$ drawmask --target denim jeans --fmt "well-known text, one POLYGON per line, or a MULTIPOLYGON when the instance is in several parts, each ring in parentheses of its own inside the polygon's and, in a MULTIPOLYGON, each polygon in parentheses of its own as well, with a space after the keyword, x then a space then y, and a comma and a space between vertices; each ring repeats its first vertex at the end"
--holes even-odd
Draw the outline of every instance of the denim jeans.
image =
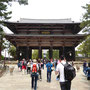
POLYGON ((71 81, 66 81, 68 82, 60 82, 60 84, 61 90, 70 90, 71 88, 71 81))
POLYGON ((87 74, 86 70, 87 68, 87 67, 83 67, 83 71, 86 76, 87 74))
POLYGON ((32 85, 32 89, 33 87, 34 89, 35 90, 37 89, 37 85, 38 75, 37 73, 32 73, 31 78, 32 76, 32 83, 31 81, 32 85))
POLYGON ((51 71, 49 72, 47 72, 47 82, 51 82, 51 71))

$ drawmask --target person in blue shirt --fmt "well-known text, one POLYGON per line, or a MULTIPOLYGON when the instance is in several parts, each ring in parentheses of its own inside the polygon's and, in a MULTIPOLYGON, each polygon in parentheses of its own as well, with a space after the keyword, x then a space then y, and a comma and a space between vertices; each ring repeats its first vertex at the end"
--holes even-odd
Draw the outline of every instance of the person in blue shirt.
POLYGON ((51 78, 52 66, 53 66, 51 62, 49 60, 47 64, 46 63, 47 71, 47 82, 51 82, 51 78))
POLYGON ((87 67, 87 63, 88 62, 84 61, 83 66, 83 71, 85 75, 87 74, 86 71, 87 67))
POLYGON ((86 70, 87 76, 87 80, 90 80, 90 63, 88 63, 88 68, 86 70))

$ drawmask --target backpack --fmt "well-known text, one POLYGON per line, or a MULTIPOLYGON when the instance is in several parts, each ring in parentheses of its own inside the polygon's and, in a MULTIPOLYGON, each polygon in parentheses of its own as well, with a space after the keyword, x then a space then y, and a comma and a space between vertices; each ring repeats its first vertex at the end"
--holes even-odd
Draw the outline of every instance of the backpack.
POLYGON ((40 63, 38 64, 39 70, 40 72, 41 69, 41 64, 40 63))
POLYGON ((32 71, 34 73, 38 72, 37 71, 37 64, 33 64, 32 71))
POLYGON ((51 65, 48 65, 48 71, 51 71, 51 65))
POLYGON ((25 61, 21 64, 24 66, 26 66, 26 61, 25 61))
POLYGON ((65 81, 71 81, 75 78, 76 74, 75 68, 71 65, 67 63, 66 65, 65 63, 65 65, 61 63, 64 67, 64 71, 65 81))

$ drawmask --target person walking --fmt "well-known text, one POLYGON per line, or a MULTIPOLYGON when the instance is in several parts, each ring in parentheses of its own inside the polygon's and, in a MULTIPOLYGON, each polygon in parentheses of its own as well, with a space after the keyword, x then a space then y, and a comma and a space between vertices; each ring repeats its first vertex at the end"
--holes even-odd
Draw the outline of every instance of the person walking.
POLYGON ((60 73, 60 79, 59 82, 60 82, 60 87, 61 87, 61 90, 70 90, 71 87, 71 81, 67 81, 65 80, 65 76, 64 76, 64 66, 62 66, 66 64, 66 60, 65 60, 65 57, 63 55, 61 56, 61 62, 57 65, 55 73, 56 75, 60 73), (62 64, 64 64, 62 65, 62 64))
POLYGON ((30 74, 31 70, 30 72, 31 68, 30 70, 31 66, 31 60, 29 60, 27 64, 27 74, 30 74))
POLYGON ((49 60, 47 64, 46 63, 47 71, 47 82, 51 82, 51 78, 52 66, 53 66, 51 62, 49 60))
POLYGON ((22 68, 23 76, 25 74, 26 70, 26 60, 24 58, 22 61, 22 68))
POLYGON ((87 80, 90 80, 90 63, 89 61, 88 66, 86 70, 87 76, 87 80))
POLYGON ((39 58, 38 60, 38 69, 39 67, 38 71, 39 75, 38 78, 41 82, 42 78, 42 77, 41 73, 42 75, 41 70, 41 62, 39 58))
POLYGON ((86 71, 87 67, 87 63, 88 62, 84 61, 83 66, 83 71, 85 75, 87 74, 86 71))
POLYGON ((33 63, 31 66, 31 72, 32 70, 31 79, 32 77, 31 82, 32 87, 31 88, 35 90, 37 90, 37 85, 38 75, 37 70, 38 72, 38 66, 36 58, 35 60, 34 58, 33 63))

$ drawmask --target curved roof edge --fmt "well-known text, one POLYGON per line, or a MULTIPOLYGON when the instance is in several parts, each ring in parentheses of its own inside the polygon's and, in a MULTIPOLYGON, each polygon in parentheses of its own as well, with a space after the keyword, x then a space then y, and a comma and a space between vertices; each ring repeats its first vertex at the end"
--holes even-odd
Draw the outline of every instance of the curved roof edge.
POLYGON ((62 24, 73 24, 77 23, 80 24, 80 22, 75 22, 70 19, 72 18, 62 19, 30 19, 24 18, 20 18, 20 20, 16 22, 8 21, 4 21, 9 23, 13 22, 11 23, 44 23, 49 24, 50 23, 54 24, 55 23, 60 24, 64 23, 62 24))

